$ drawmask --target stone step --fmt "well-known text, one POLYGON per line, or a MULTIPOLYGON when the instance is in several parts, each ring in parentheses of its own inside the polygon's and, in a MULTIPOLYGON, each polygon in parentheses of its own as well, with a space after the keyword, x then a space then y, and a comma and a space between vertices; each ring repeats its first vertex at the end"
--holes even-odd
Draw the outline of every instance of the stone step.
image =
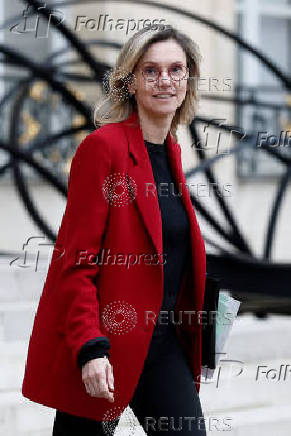
MULTIPOLYGON (((17 391, 9 392, 0 392, 0 436, 51 436, 52 434, 53 423, 55 414, 55 409, 50 408, 33 402, 25 398, 17 391)), ((135 436, 141 436, 145 434, 142 428, 139 424, 131 409, 128 407, 123 414, 116 432, 119 436, 126 436, 130 435, 135 436)))
POLYGON ((29 301, 34 301, 39 299, 42 291, 44 282, 47 274, 47 270, 41 269, 34 271, 32 268, 24 269, 13 267, 8 268, 8 267, 0 263, 0 273, 1 277, 0 288, 0 306, 4 303, 8 302, 29 301))
MULTIPOLYGON (((227 431, 230 436, 257 436, 262 433, 265 436, 290 436, 291 414, 291 405, 269 406, 262 404, 257 404, 257 408, 234 408, 226 410, 216 411, 211 411, 202 406, 204 411, 204 424, 200 419, 200 426, 205 425, 208 435, 215 436, 220 436, 222 431, 227 431)), ((51 436, 55 410, 32 402, 20 396, 18 392, 8 393, 0 393, 0 436, 51 436)), ((121 417, 120 423, 116 432, 120 436, 143 436, 145 433, 132 413, 132 410, 128 407, 121 417)), ((181 418, 182 425, 186 425, 190 420, 186 421, 181 418)), ((179 422, 174 420, 174 425, 177 426, 179 422)), ((199 425, 194 421, 191 425, 199 425)))
MULTIPOLYGON (((211 435, 220 435, 222 430, 228 430, 227 424, 231 426, 228 434, 235 436, 249 436, 261 434, 265 436, 274 435, 286 436, 290 434, 291 414, 291 392, 290 379, 272 380, 261 376, 256 381, 257 365, 248 363, 243 366, 243 372, 237 376, 239 366, 233 366, 232 371, 222 370, 219 379, 207 384, 202 384, 200 392, 201 401, 207 428, 211 427, 211 435)), ((51 436, 51 431, 55 410, 30 401, 22 396, 20 390, 24 369, 24 363, 28 345, 23 341, 0 343, 0 435, 11 436, 29 435, 40 436, 51 436)), ((281 365, 287 364, 291 361, 282 359, 274 361, 259 361, 258 364, 267 366, 267 369, 277 368, 278 372, 281 365)), ((133 421, 127 417, 131 409, 127 410, 123 419, 124 423, 120 428, 118 435, 127 435, 128 429, 125 424, 133 421)), ((137 425, 135 436, 144 435, 143 429, 137 425)))
POLYGON ((55 410, 32 402, 22 396, 21 392, 17 391, 6 392, 0 391, 0 436, 22 436, 26 435, 41 436, 51 436, 52 432, 52 424, 55 410))
POLYGON ((0 287, 0 305, 6 302, 29 301, 38 300, 40 296, 47 273, 49 256, 45 255, 33 256, 28 254, 24 261, 24 251, 10 256, 0 256, 0 274, 1 278, 0 287))
POLYGON ((230 351, 233 359, 242 360, 245 362, 256 362, 259 360, 274 360, 282 358, 291 358, 291 317, 282 315, 271 315, 264 319, 261 319, 249 314, 244 314, 236 318, 228 341, 226 345, 226 351, 230 351))
POLYGON ((269 436, 290 436, 291 414, 291 405, 287 404, 278 406, 267 406, 258 403, 256 407, 236 409, 231 409, 219 413, 217 412, 205 414, 205 424, 208 435, 217 436, 224 434, 222 431, 227 431, 228 436, 256 436, 260 435, 269 436))
MULTIPOLYGON (((255 364, 236 362, 221 362, 215 373, 213 378, 206 383, 201 383, 200 397, 206 411, 213 413, 235 409, 241 409, 261 407, 277 407, 280 405, 291 404, 291 371, 291 361, 287 359, 279 359, 281 360, 259 361, 255 364), (258 373, 258 365, 262 366, 258 373), (281 376, 279 377, 280 369, 281 365, 281 376), (273 378, 275 374, 278 378, 273 378)), ((0 342, 0 393, 19 392, 21 388, 25 366, 28 342, 20 341, 12 342, 0 342)))
POLYGON ((8 342, 13 341, 17 341, 21 340, 26 341, 30 336, 36 311, 38 305, 38 301, 19 301, 15 302, 6 302, 0 304, 0 341, 4 341, 8 342))
MULTIPOLYGON (((287 365, 291 365, 291 318, 279 315, 273 315, 264 320, 246 314, 237 318, 226 346, 226 354, 217 369, 211 382, 202 384, 200 396, 207 426, 213 426, 208 433, 213 436, 227 430, 229 435, 238 436, 268 435, 289 436, 291 420, 291 394, 289 373, 287 365), (230 431, 222 420, 227 417, 231 418, 229 422, 231 426, 230 431), (256 380, 259 365, 261 366, 259 379, 256 380), (282 379, 286 368, 286 379, 282 379), (278 378, 281 367, 281 379, 278 378), (215 423, 219 430, 215 430, 215 423)), ((0 436, 51 436, 54 410, 32 402, 22 396, 20 391, 24 372, 27 349, 35 313, 46 276, 46 266, 41 270, 35 271, 18 267, 9 267, 1 262, 0 273, 4 274, 0 289, 0 436)), ((129 408, 121 421, 117 436, 130 434, 127 423, 129 408)), ((145 434, 137 422, 135 435, 137 436, 145 434)))
POLYGON ((228 411, 234 409, 263 407, 275 407, 282 405, 291 404, 291 359, 279 359, 281 360, 259 361, 255 364, 243 364, 235 362, 221 362, 215 373, 213 378, 206 383, 201 383, 200 397, 207 411, 213 412, 228 411))

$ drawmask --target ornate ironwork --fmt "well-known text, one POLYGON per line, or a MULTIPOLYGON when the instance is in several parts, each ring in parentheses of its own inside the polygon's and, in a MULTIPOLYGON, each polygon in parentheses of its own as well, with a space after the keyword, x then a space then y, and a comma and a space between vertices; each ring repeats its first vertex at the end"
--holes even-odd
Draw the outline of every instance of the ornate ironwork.
MULTIPOLYGON (((39 211, 29 192, 24 171, 21 164, 25 162, 65 196, 67 192, 66 186, 60 175, 56 176, 56 167, 48 164, 53 162, 62 170, 68 165, 75 146, 74 136, 81 132, 95 129, 91 116, 92 111, 88 105, 74 89, 66 84, 68 80, 80 83, 93 82, 101 85, 104 75, 111 67, 93 56, 89 48, 94 45, 118 50, 122 47, 114 41, 92 40, 84 42, 63 23, 59 22, 50 8, 102 2, 97 0, 72 0, 54 3, 48 7, 39 9, 43 4, 37 0, 25 0, 26 4, 43 16, 67 41, 80 60, 63 63, 58 60, 63 50, 54 53, 41 63, 37 63, 7 45, 0 44, 0 52, 4 55, 2 60, 11 65, 18 66, 30 73, 29 77, 21 78, 6 93, 0 102, 0 114, 8 101, 13 101, 7 142, 0 141, 0 148, 9 153, 9 160, 0 167, 0 176, 9 171, 13 173, 14 181, 27 212, 44 234, 54 242, 56 235, 39 211), (61 119, 66 119, 66 127, 60 126, 59 131, 52 133, 44 121, 56 106, 63 112, 61 119), (67 73, 61 70, 63 65, 79 64, 87 65, 91 75, 67 73), (46 94, 46 104, 42 102, 46 94)), ((264 250, 260 258, 255 256, 246 235, 241 230, 231 206, 221 194, 219 189, 213 189, 213 194, 225 219, 224 225, 216 217, 195 195, 190 194, 194 207, 220 237, 224 244, 219 244, 204 235, 205 241, 217 250, 217 254, 207 254, 207 269, 209 273, 219 276, 224 287, 230 289, 244 301, 241 307, 240 313, 251 310, 261 315, 267 312, 280 313, 291 313, 290 296, 290 282, 291 263, 282 264, 271 262, 271 253, 280 210, 291 172, 291 161, 290 154, 274 148, 268 141, 264 142, 258 151, 253 131, 245 133, 240 126, 221 125, 211 117, 196 116, 189 127, 194 145, 193 149, 199 160, 200 164, 185 174, 187 178, 202 171, 211 186, 218 186, 214 170, 216 163, 231 156, 245 156, 249 153, 264 153, 283 167, 283 173, 280 178, 267 225, 264 250), (209 159, 200 145, 201 141, 198 128, 199 124, 206 124, 227 132, 232 132, 237 139, 236 145, 227 153, 221 153, 209 159)), ((166 11, 196 21, 229 39, 254 56, 281 82, 282 87, 289 91, 291 87, 291 78, 280 69, 270 58, 236 34, 211 20, 180 8, 147 0, 139 0, 140 4, 166 11)), ((233 98, 218 96, 203 96, 222 102, 226 101, 239 107, 249 104, 257 108, 257 118, 253 122, 259 122, 259 108, 267 107, 269 103, 252 98, 246 101, 238 91, 233 98)), ((0 26, 2 30, 14 24, 21 16, 14 16, 0 26)), ((132 3, 136 4, 136 0, 114 0, 113 3, 132 3)), ((274 109, 282 110, 281 105, 274 109)))

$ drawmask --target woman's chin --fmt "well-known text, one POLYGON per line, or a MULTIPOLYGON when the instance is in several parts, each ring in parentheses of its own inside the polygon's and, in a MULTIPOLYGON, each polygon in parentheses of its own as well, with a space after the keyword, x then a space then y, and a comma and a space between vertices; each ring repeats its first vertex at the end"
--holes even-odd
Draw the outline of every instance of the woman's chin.
POLYGON ((151 108, 152 112, 154 112, 156 116, 160 116, 173 115, 175 114, 177 107, 171 106, 170 105, 167 107, 162 107, 158 105, 155 106, 151 108))
POLYGON ((141 105, 140 110, 149 113, 151 113, 157 117, 170 116, 170 115, 174 116, 176 111, 178 107, 177 104, 173 104, 173 101, 170 105, 169 103, 166 104, 158 102, 153 102, 156 104, 152 104, 152 102, 147 102, 147 104, 141 105))

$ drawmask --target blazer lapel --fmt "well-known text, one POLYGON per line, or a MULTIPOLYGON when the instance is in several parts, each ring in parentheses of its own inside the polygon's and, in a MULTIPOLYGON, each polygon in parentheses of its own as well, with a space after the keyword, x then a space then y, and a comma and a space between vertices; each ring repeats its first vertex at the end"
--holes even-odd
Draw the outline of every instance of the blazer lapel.
POLYGON ((128 176, 131 177, 136 186, 136 195, 134 201, 139 210, 146 229, 153 243, 157 253, 163 253, 162 230, 162 222, 157 193, 154 188, 156 186, 153 174, 150 160, 144 141, 142 130, 139 124, 137 112, 133 112, 129 118, 123 122, 128 140, 128 147, 129 153, 134 159, 135 165, 128 167, 128 176))
MULTIPOLYGON (((136 185, 137 191, 134 201, 138 208, 146 228, 151 238, 157 253, 163 253, 162 228, 162 222, 157 193, 155 189, 147 189, 148 186, 156 187, 150 160, 144 141, 142 130, 140 126, 137 112, 133 111, 131 115, 126 120, 121 123, 124 127, 128 140, 128 147, 129 153, 133 158, 136 163, 128 168, 128 175, 132 178, 136 185)), ((172 172, 173 179, 177 186, 179 192, 183 192, 181 198, 188 216, 190 225, 191 235, 192 259, 197 261, 194 250, 201 247, 202 239, 200 231, 187 186, 181 163, 181 154, 179 145, 175 143, 174 139, 169 132, 166 138, 166 143, 168 151, 169 161, 172 172)))

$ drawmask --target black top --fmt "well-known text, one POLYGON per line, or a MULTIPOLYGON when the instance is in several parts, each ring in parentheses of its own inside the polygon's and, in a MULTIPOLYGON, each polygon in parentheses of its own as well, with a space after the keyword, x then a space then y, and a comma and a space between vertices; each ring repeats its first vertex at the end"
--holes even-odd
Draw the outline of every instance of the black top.
MULTIPOLYGON (((153 338, 160 337, 165 334, 171 326, 171 315, 166 316, 165 311, 173 311, 174 309, 187 257, 191 255, 190 246, 190 229, 188 216, 181 198, 181 187, 177 186, 173 179, 169 161, 166 140, 161 144, 155 144, 144 140, 151 163, 154 178, 156 185, 162 221, 162 226, 164 270, 164 294, 161 309, 163 315, 160 313, 153 332, 153 338)), ((99 357, 110 356, 108 351, 110 347, 109 339, 101 337, 93 339, 85 343, 82 347, 78 355, 78 360, 80 367, 88 361, 94 358, 99 357)))
POLYGON ((154 144, 145 140, 145 142, 151 162, 154 177, 156 184, 159 204, 161 213, 162 223, 163 251, 165 260, 164 269, 164 292, 162 304, 160 311, 164 311, 162 315, 161 312, 153 333, 153 337, 159 336, 165 334, 171 325, 172 315, 169 311, 174 311, 178 292, 187 258, 190 254, 190 229, 188 216, 181 198, 182 193, 181 186, 177 185, 173 178, 167 149, 166 140, 161 144, 154 144), (167 316, 166 310, 169 312, 167 316))

